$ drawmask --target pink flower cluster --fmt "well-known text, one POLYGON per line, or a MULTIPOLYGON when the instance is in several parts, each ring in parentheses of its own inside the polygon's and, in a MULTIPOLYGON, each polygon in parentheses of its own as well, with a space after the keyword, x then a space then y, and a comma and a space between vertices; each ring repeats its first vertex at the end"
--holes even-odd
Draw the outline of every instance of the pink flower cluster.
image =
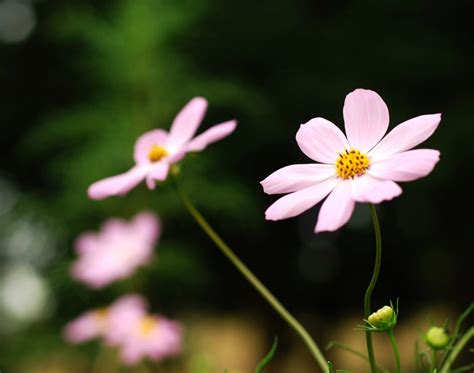
POLYGON ((161 227, 159 219, 155 214, 148 212, 143 212, 138 214, 129 222, 122 219, 112 218, 106 221, 99 233, 87 232, 78 237, 75 244, 76 251, 80 258, 72 266, 72 276, 93 288, 101 288, 117 280, 125 278, 133 274, 136 269, 150 261, 152 257, 154 248, 161 233, 161 227))
POLYGON ((148 314, 146 300, 140 295, 124 295, 109 306, 85 312, 76 319, 67 324, 64 331, 65 339, 72 343, 80 343, 101 337, 106 345, 119 348, 121 360, 129 366, 137 363, 144 358, 148 358, 154 361, 158 361, 168 356, 174 356, 180 353, 182 345, 182 327, 178 322, 167 319, 161 315, 148 314))

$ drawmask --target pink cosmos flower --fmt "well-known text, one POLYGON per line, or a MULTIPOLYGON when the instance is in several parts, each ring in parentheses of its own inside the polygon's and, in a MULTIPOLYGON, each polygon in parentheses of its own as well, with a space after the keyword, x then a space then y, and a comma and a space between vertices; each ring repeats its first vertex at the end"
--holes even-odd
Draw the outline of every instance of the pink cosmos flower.
POLYGON ((377 203, 399 196, 403 191, 396 182, 412 181, 428 175, 432 171, 440 156, 439 151, 430 149, 410 150, 424 141, 433 134, 441 120, 441 114, 422 115, 401 123, 384 137, 389 125, 389 114, 387 106, 378 94, 369 90, 357 89, 346 96, 343 111, 346 136, 337 126, 325 119, 317 117, 302 125, 296 135, 297 144, 306 156, 319 163, 291 165, 278 170, 261 182, 266 194, 290 193, 279 199, 266 210, 266 220, 280 220, 296 216, 311 208, 328 196, 321 207, 315 229, 316 233, 324 231, 334 231, 346 224, 352 215, 356 202, 377 203))
POLYGON ((207 108, 207 102, 204 98, 196 97, 187 104, 176 117, 169 132, 162 129, 157 129, 147 132, 138 138, 135 144, 134 156, 135 166, 126 173, 104 179, 91 185, 88 190, 89 198, 98 200, 115 195, 124 195, 145 179, 149 189, 154 189, 156 180, 162 181, 166 179, 171 165, 178 162, 189 152, 203 151, 208 145, 224 138, 232 133, 236 127, 236 121, 232 120, 216 125, 199 135, 193 138, 203 118, 207 108))
POLYGON ((72 321, 65 326, 64 333, 65 339, 71 343, 82 343, 97 338, 104 338, 107 344, 111 345, 115 345, 122 341, 125 336, 128 335, 130 327, 143 318, 146 313, 146 302, 143 297, 133 294, 123 296, 116 301, 110 306, 85 312, 76 319, 72 321))
POLYGON ((140 266, 144 265, 151 260, 155 246, 161 232, 160 222, 157 216, 148 212, 139 213, 129 222, 116 218, 109 219, 104 223, 100 232, 96 233, 84 233, 76 239, 75 247, 79 257, 73 265, 72 270, 72 276, 93 288, 101 288, 116 280, 128 277, 140 266))
POLYGON ((181 352, 182 334, 182 329, 179 323, 167 319, 161 316, 155 315, 146 315, 134 323, 133 327, 122 341, 120 345, 121 349, 120 354, 122 361, 128 365, 132 365, 147 357, 155 361, 160 360, 167 356, 177 355, 181 352))

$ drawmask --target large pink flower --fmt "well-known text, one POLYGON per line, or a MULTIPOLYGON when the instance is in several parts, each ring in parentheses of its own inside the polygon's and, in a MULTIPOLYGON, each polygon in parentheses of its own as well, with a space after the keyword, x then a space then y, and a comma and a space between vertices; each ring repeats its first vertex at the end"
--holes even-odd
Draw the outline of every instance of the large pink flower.
POLYGON ((79 257, 72 267, 72 276, 93 288, 101 288, 116 280, 128 277, 140 266, 144 265, 151 260, 155 246, 161 233, 160 222, 157 216, 148 212, 139 213, 129 222, 116 218, 109 219, 104 223, 100 232, 96 233, 85 233, 78 237, 75 247, 79 257))
POLYGON ((156 180, 162 181, 166 179, 171 165, 178 162, 189 152, 195 152, 203 150, 210 144, 222 139, 230 134, 235 130, 236 124, 235 120, 228 121, 214 126, 201 134, 193 138, 203 118, 207 108, 207 102, 204 98, 196 97, 187 104, 176 117, 169 132, 162 129, 157 129, 147 132, 138 138, 135 144, 134 156, 135 166, 126 173, 104 179, 91 185, 88 190, 89 198, 98 200, 115 195, 124 195, 145 179, 149 188, 154 189, 156 180))
POLYGON ((67 341, 74 343, 82 343, 97 338, 102 338, 110 345, 116 345, 121 342, 129 334, 131 326, 143 318, 146 313, 146 301, 139 295, 132 294, 123 296, 115 301, 112 305, 105 307, 85 312, 77 318, 66 325, 64 331, 64 335, 67 341))
POLYGON ((315 205, 328 196, 321 207, 315 229, 316 233, 324 231, 334 231, 346 224, 351 217, 356 202, 377 203, 399 196, 403 191, 396 182, 412 181, 427 175, 432 171, 439 159, 440 151, 429 149, 410 150, 431 136, 436 129, 441 119, 441 114, 422 115, 401 123, 384 137, 389 125, 389 114, 387 106, 378 94, 369 90, 357 89, 346 96, 343 111, 346 135, 334 124, 320 117, 312 119, 301 126, 296 135, 297 144, 306 156, 319 163, 291 165, 278 170, 261 182, 265 192, 269 194, 290 193, 279 199, 266 210, 266 220, 279 220, 293 217, 302 213, 315 205))
POLYGON ((155 315, 146 315, 140 319, 135 321, 132 328, 129 332, 122 340, 120 344, 120 355, 123 362, 129 365, 135 364, 147 357, 155 361, 160 360, 167 356, 177 355, 181 352, 182 336, 182 329, 179 323, 167 319, 161 316, 155 315))

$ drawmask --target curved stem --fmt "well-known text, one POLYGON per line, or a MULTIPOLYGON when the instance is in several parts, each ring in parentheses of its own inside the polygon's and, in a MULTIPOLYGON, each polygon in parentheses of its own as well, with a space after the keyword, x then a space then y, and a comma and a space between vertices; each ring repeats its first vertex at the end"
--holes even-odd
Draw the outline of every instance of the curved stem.
POLYGON ((391 329, 387 331, 387 333, 389 336, 392 347, 394 352, 396 363, 396 372, 399 373, 401 372, 401 370, 400 355, 398 347, 394 334, 393 329, 391 329))
POLYGON ((470 339, 474 337, 474 327, 471 327, 453 348, 452 352, 449 355, 443 367, 441 368, 440 373, 446 373, 450 372, 450 369, 455 360, 459 354, 469 341, 470 339))
MULTIPOLYGON (((369 204, 370 209, 375 233, 376 243, 376 250, 375 263, 373 272, 371 280, 365 294, 364 301, 364 317, 367 321, 370 314, 371 304, 371 296, 378 278, 380 270, 381 263, 382 247, 380 227, 376 211, 374 205, 369 204)), ((374 373, 376 372, 376 363, 373 348, 372 338, 371 331, 366 330, 366 341, 368 356, 370 364, 371 372, 374 373)))
POLYGON ((308 348, 323 372, 327 373, 329 370, 327 361, 310 335, 305 329, 273 295, 248 268, 234 253, 226 243, 219 236, 195 207, 184 192, 177 186, 176 189, 182 201, 189 212, 204 231, 220 250, 252 285, 266 300, 273 308, 291 327, 302 339, 308 348))

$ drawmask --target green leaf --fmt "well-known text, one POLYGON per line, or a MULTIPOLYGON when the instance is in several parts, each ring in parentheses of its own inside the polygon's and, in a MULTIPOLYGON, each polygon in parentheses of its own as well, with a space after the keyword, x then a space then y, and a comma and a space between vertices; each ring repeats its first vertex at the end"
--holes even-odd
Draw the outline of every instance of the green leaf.
POLYGON ((261 361, 258 365, 255 372, 258 373, 262 373, 267 365, 268 365, 273 358, 275 354, 277 348, 278 342, 278 338, 276 337, 275 336, 273 344, 270 351, 269 352, 261 361))

